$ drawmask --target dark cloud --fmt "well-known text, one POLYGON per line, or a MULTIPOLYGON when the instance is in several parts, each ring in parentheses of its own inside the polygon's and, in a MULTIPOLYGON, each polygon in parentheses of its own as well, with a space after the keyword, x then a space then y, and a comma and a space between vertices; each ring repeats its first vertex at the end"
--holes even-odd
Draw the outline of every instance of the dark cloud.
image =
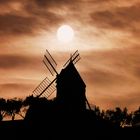
MULTIPOLYGON (((0 4, 4 4, 10 2, 11 0, 0 0, 0 4)), ((12 0, 13 1, 15 0, 12 0)))
POLYGON ((99 4, 103 3, 107 3, 113 1, 111 0, 84 0, 84 2, 89 2, 94 4, 95 3, 99 3, 99 4))
POLYGON ((61 21, 61 20, 57 18, 58 17, 51 13, 48 13, 48 12, 44 15, 42 15, 42 17, 24 17, 16 15, 8 14, 4 15, 0 15, 0 35, 8 36, 9 35, 34 35, 40 33, 39 31, 43 29, 44 28, 46 28, 48 30, 51 28, 48 26, 52 25, 51 27, 60 21, 61 21), (41 18, 43 18, 44 16, 44 19, 41 20, 41 18))
POLYGON ((70 17, 66 17, 66 15, 68 15, 72 10, 77 11, 77 7, 79 3, 79 1, 71 0, 72 1, 66 0, 48 0, 50 1, 46 0, 32 0, 31 2, 27 3, 26 1, 25 6, 26 7, 24 7, 27 12, 31 15, 37 17, 37 19, 41 21, 41 26, 45 27, 49 27, 45 29, 49 30, 47 29, 54 27, 52 26, 57 25, 65 21, 69 18, 72 18, 70 17), (61 11, 63 14, 63 12, 68 13, 65 15, 61 14, 61 11))
POLYGON ((29 0, 31 1, 25 0, 19 0, 21 1, 17 0, 0 0, 0 4, 7 4, 17 2, 18 3, 22 3, 24 5, 30 5, 31 7, 36 5, 37 7, 38 5, 38 9, 40 7, 44 8, 49 7, 59 7, 59 5, 61 9, 62 7, 60 6, 69 6, 67 7, 71 6, 75 6, 73 5, 76 4, 82 1, 80 0, 77 1, 73 0, 29 0))
POLYGON ((140 48, 137 44, 137 46, 127 47, 123 47, 119 49, 113 49, 106 51, 92 51, 84 55, 83 57, 85 57, 87 62, 86 65, 88 65, 88 60, 90 63, 92 59, 92 65, 89 65, 89 69, 94 68, 99 68, 103 70, 107 70, 104 68, 112 69, 114 73, 117 72, 119 73, 119 71, 115 71, 116 69, 121 70, 123 67, 126 72, 133 72, 134 69, 139 69, 140 63, 140 48))
POLYGON ((12 89, 16 89, 17 88, 18 89, 27 87, 28 85, 21 83, 22 84, 14 83, 6 83, 4 84, 0 84, 0 90, 1 88, 8 89, 6 88, 12 89))
POLYGON ((119 75, 114 73, 109 72, 111 71, 106 71, 99 69, 93 68, 95 69, 93 69, 90 71, 85 71, 85 73, 84 73, 88 79, 88 82, 93 83, 93 85, 95 85, 103 87, 108 87, 118 85, 119 82, 119 86, 122 82, 122 85, 125 81, 126 83, 128 79, 127 80, 124 76, 123 78, 123 75, 119 75))
POLYGON ((91 17, 93 21, 93 24, 95 24, 100 27, 107 28, 105 27, 110 28, 121 28, 125 26, 125 23, 121 20, 117 18, 114 14, 114 13, 111 12, 106 10, 107 11, 102 11, 94 13, 91 14, 91 17))
MULTIPOLYGON (((34 1, 30 1, 30 2, 23 0, 25 1, 18 2, 19 1, 2 1, 0 2, 5 4, 4 5, 5 9, 9 10, 9 11, 10 12, 2 13, 0 15, 0 36, 17 35, 34 35, 39 34, 42 29, 49 30, 54 26, 57 24, 62 22, 63 21, 63 17, 60 16, 53 12, 50 12, 47 7, 41 7, 37 6, 42 4, 40 3, 51 3, 53 2, 34 1), (21 5, 18 10, 18 11, 14 9, 15 8, 16 8, 16 4, 14 7, 14 8, 11 8, 12 7, 14 2, 17 2, 21 5), (10 2, 10 4, 8 3, 10 2), (11 6, 9 5, 11 4, 11 6)), ((47 6, 51 6, 50 4, 47 6)))
POLYGON ((10 69, 19 68, 30 67, 34 68, 34 67, 38 68, 36 67, 38 66, 34 65, 39 63, 38 59, 39 61, 39 58, 34 56, 30 57, 30 56, 11 55, 0 55, 0 69, 10 69))
POLYGON ((77 3, 77 1, 73 0, 48 0, 50 1, 46 0, 34 0, 34 1, 38 6, 45 7, 43 6, 48 7, 52 6, 50 7, 55 6, 56 7, 65 5, 66 6, 73 5, 77 3))
POLYGON ((127 29, 132 31, 136 29, 136 28, 134 23, 138 22, 139 24, 140 20, 139 16, 140 10, 140 3, 129 7, 119 7, 109 10, 99 11, 91 13, 91 18, 92 24, 97 26, 99 27, 113 29, 127 29))
POLYGON ((35 22, 34 23, 35 19, 36 18, 26 17, 19 16, 8 14, 4 15, 0 15, 0 35, 4 35, 6 36, 11 35, 15 35, 26 34, 35 32, 35 29, 33 29, 37 27, 37 21, 35 22))

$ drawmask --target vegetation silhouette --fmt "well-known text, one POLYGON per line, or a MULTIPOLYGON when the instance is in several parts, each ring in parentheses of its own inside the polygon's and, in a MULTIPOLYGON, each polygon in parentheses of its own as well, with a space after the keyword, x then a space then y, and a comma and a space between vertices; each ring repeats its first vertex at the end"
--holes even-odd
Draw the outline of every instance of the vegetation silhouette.
MULTIPOLYGON (((22 137, 22 139, 49 139, 85 139, 99 139, 103 138, 106 139, 135 138, 139 136, 139 132, 140 128, 139 126, 140 120, 140 108, 134 112, 128 113, 127 108, 122 109, 119 107, 117 107, 113 110, 109 109, 105 111, 106 110, 101 110, 98 106, 94 105, 93 107, 90 106, 86 97, 86 85, 82 79, 74 64, 74 63, 78 55, 76 51, 68 61, 64 67, 59 74, 57 72, 56 78, 51 83, 45 81, 46 85, 43 89, 39 90, 37 96, 32 95, 27 97, 23 100, 19 99, 10 99, 6 100, 2 98, 0 100, 0 120, 1 118, 0 127, 1 136, 4 136, 6 140, 6 138, 11 138, 18 139, 22 137), (51 86, 54 81, 56 82, 56 97, 52 99, 41 97, 47 89, 51 86), (10 121, 2 121, 2 120, 6 115, 10 115, 12 120, 10 121), (25 118, 21 120, 14 120, 16 113, 25 118), (22 115, 21 109, 25 108, 27 114, 22 115)), ((54 65, 50 65, 53 69, 54 69, 54 65)), ((41 83, 41 88, 45 84, 41 83)), ((48 57, 45 58, 48 59, 48 57)))

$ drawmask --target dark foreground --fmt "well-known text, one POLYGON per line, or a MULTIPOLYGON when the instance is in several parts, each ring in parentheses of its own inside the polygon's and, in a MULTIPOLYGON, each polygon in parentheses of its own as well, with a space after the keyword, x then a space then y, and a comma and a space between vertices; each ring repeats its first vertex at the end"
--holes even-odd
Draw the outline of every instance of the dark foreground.
POLYGON ((54 102, 41 102, 36 101, 32 103, 27 112, 24 120, 8 121, 1 121, 0 124, 0 140, 1 140, 1 138, 4 140, 6 139, 11 140, 22 140, 20 139, 29 140, 27 139, 34 140, 34 139, 41 140, 76 140, 83 140, 81 139, 88 140, 101 140, 99 139, 108 140, 113 140, 118 139, 116 140, 125 139, 123 140, 129 139, 133 140, 138 139, 140 139, 140 127, 136 127, 122 128, 116 123, 115 124, 110 121, 107 121, 101 117, 97 116, 95 112, 91 110, 77 110, 65 108, 64 107, 59 105, 54 102))
POLYGON ((0 137, 3 139, 7 139, 18 140, 22 139, 29 140, 27 139, 49 140, 53 140, 51 139, 58 140, 56 139, 65 140, 69 139, 73 140, 75 139, 79 140, 81 139, 90 140, 96 140, 101 139, 110 140, 119 139, 117 140, 124 139, 132 139, 130 140, 140 139, 140 129, 139 127, 135 128, 121 128, 106 126, 102 126, 102 124, 98 124, 97 122, 89 122, 88 120, 85 122, 81 122, 80 118, 77 122, 70 122, 70 120, 56 121, 55 119, 53 122, 49 120, 45 122, 37 122, 33 124, 30 122, 24 120, 10 121, 6 121, 0 122, 0 137))

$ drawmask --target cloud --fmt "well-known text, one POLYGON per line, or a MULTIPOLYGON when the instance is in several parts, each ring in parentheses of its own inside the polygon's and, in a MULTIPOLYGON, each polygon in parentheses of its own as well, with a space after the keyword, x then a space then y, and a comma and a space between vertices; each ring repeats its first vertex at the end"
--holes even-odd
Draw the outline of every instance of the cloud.
POLYGON ((7 83, 3 84, 0 84, 0 97, 7 98, 19 97, 21 98, 25 97, 26 94, 28 97, 29 93, 31 96, 33 86, 35 85, 33 84, 31 84, 27 83, 29 84, 21 83, 7 83))
POLYGON ((39 60, 41 59, 37 56, 33 56, 19 55, 12 55, 8 54, 10 55, 0 55, 0 69, 7 70, 5 69, 9 70, 7 69, 13 69, 22 68, 20 69, 25 68, 31 67, 33 68, 37 68, 37 66, 35 66, 41 62, 39 60))
POLYGON ((120 106, 123 107, 127 106, 130 110, 134 110, 139 104, 140 90, 139 86, 140 80, 139 73, 140 75, 140 58, 139 53, 140 55, 140 50, 139 46, 133 46, 131 47, 124 48, 118 49, 114 49, 106 51, 92 51, 83 53, 82 58, 82 63, 79 71, 84 79, 87 86, 87 90, 86 94, 88 99, 91 104, 96 104, 100 106, 100 107, 104 109, 108 108, 112 108, 116 106, 120 106))
POLYGON ((94 87, 96 85, 102 87, 102 88, 105 87, 110 88, 119 84, 119 85, 121 84, 125 84, 123 83, 127 82, 128 79, 123 76, 124 75, 120 75, 113 73, 112 73, 108 71, 106 71, 99 69, 93 68, 95 69, 90 70, 92 71, 87 71, 84 73, 88 79, 88 82, 93 83, 94 87))
POLYGON ((38 22, 34 23, 35 18, 28 17, 24 17, 8 14, 6 15, 0 15, 0 35, 6 35, 4 36, 13 35, 18 35, 32 33, 36 31, 33 29, 37 27, 37 23, 38 22))
MULTIPOLYGON (((40 34, 41 30, 49 30, 54 26, 57 24, 62 22, 63 20, 63 18, 56 14, 48 10, 48 8, 44 7, 38 7, 44 1, 33 1, 27 2, 29 1, 24 0, 20 2, 16 1, 12 0, 14 1, 1 1, 0 3, 2 7, 2 9, 4 10, 0 11, 0 36, 17 35, 15 36, 22 35, 33 35, 40 34), (1 4, 3 3, 4 5, 1 4)), ((49 3, 48 0, 47 3, 49 3)), ((46 3, 45 0, 44 2, 46 3)))
POLYGON ((9 0, 0 0, 0 4, 2 4, 10 2, 9 0))
MULTIPOLYGON (((80 21, 85 23, 86 22, 82 19, 85 17, 85 10, 86 8, 88 12, 87 6, 90 6, 89 10, 91 10, 91 6, 98 5, 102 3, 106 3, 111 2, 107 5, 111 5, 113 1, 111 0, 100 0, 86 1, 80 0, 76 1, 72 0, 73 1, 65 0, 52 0, 48 1, 44 0, 33 0, 29 1, 25 0, 19 1, 15 0, 7 1, 9 0, 5 1, 1 0, 0 3, 5 9, 0 12, 0 35, 13 35, 11 34, 18 35, 34 35, 39 34, 43 30, 49 31, 54 27, 59 24, 63 23, 69 19, 80 21), (7 13, 2 14, 4 10, 7 13), (61 13, 66 13, 64 14, 61 13)), ((98 27, 106 28, 111 29, 123 29, 130 30, 133 32, 139 32, 136 27, 135 22, 139 22, 139 17, 138 13, 140 12, 140 4, 136 4, 138 5, 134 5, 122 7, 117 7, 113 9, 104 9, 100 10, 95 8, 94 12, 90 11, 90 19, 89 17, 85 20, 90 22, 90 24, 95 25, 98 27)))
POLYGON ((137 77, 135 71, 139 70, 140 64, 140 58, 139 54, 140 52, 140 48, 137 44, 137 46, 126 47, 117 49, 113 49, 106 51, 91 51, 88 53, 86 52, 83 57, 86 59, 82 61, 86 61, 85 64, 86 65, 85 68, 90 69, 98 69, 102 70, 106 72, 112 73, 120 75, 127 76, 127 74, 131 74, 135 77, 137 77))
POLYGON ((124 7, 117 7, 113 9, 109 9, 97 11, 90 14, 91 18, 92 24, 98 26, 96 27, 105 28, 118 30, 127 30, 132 32, 136 32, 137 28, 140 31, 136 24, 136 23, 138 24, 139 23, 140 25, 140 20, 139 16, 140 10, 140 3, 130 6, 124 7))
POLYGON ((14 89, 15 88, 24 88, 23 85, 24 84, 11 83, 7 83, 5 84, 0 84, 0 88, 5 88, 3 89, 12 88, 14 89))
POLYGON ((67 6, 72 5, 73 5, 77 3, 75 0, 70 0, 72 1, 66 0, 52 0, 48 1, 44 0, 34 0, 34 1, 38 6, 45 7, 43 6, 48 7, 52 6, 50 7, 54 6, 57 7, 55 6, 59 7, 57 6, 67 5, 65 6, 69 5, 67 6))

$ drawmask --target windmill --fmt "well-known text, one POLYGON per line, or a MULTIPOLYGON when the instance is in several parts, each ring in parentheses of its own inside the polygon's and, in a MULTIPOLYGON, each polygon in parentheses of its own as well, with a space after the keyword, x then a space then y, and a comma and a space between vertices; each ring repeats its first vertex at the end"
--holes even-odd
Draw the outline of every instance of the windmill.
POLYGON ((43 96, 47 98, 53 94, 56 90, 56 99, 63 104, 65 105, 63 106, 70 106, 73 102, 73 107, 78 106, 80 107, 78 108, 86 108, 86 104, 88 105, 89 109, 91 109, 87 99, 85 95, 85 90, 86 86, 84 82, 80 76, 77 70, 74 65, 80 60, 80 56, 78 50, 75 51, 66 62, 63 66, 63 68, 59 74, 56 69, 57 63, 47 49, 46 52, 44 56, 43 62, 53 77, 55 73, 56 75, 56 76, 52 81, 47 77, 37 86, 33 92, 33 93, 36 97, 40 97, 43 96))

